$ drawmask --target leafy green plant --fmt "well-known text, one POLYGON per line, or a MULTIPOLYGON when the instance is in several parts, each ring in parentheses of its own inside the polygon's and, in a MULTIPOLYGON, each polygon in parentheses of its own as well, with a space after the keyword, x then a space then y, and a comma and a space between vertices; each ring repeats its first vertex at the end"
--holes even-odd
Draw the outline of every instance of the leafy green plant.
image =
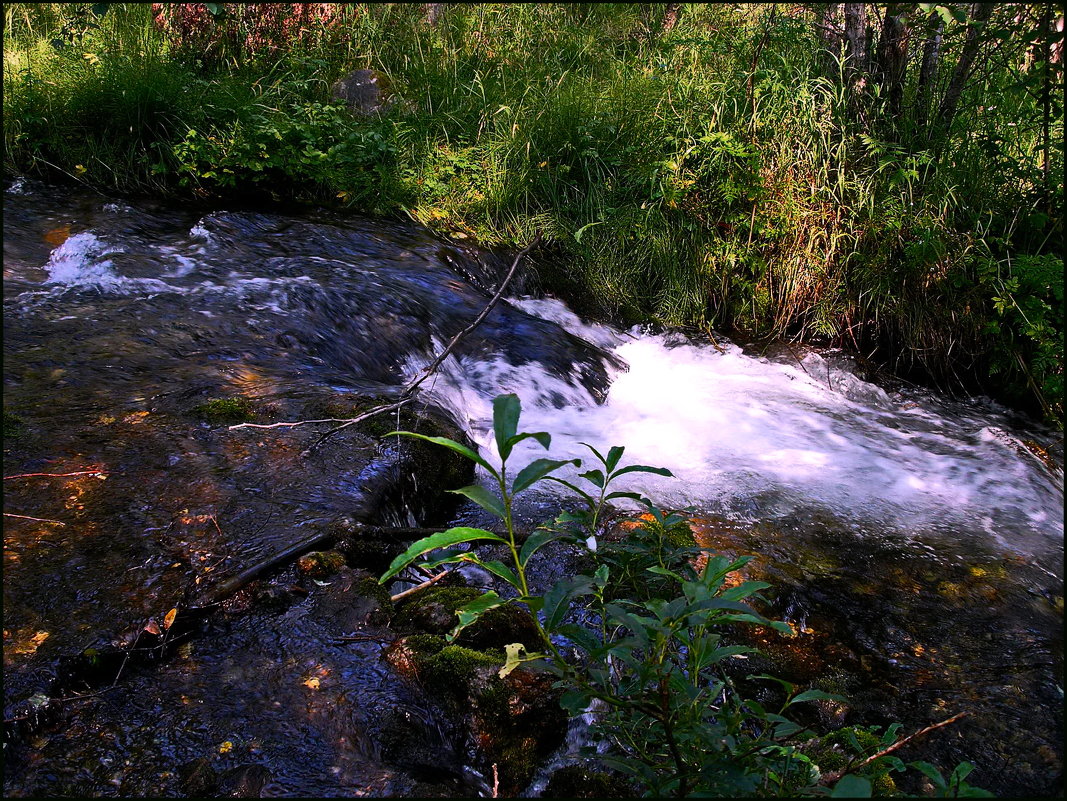
MULTIPOLYGON (((380 580, 382 584, 422 558, 425 569, 462 561, 476 564, 503 580, 515 594, 507 597, 488 591, 456 609, 458 623, 446 637, 449 641, 491 609, 517 603, 530 609, 543 649, 532 653, 521 642, 506 645, 501 677, 531 662, 555 675, 564 708, 573 716, 597 707, 596 730, 612 747, 598 759, 637 782, 651 795, 788 795, 822 793, 818 767, 800 745, 815 735, 785 715, 793 704, 840 697, 815 689, 804 690, 770 675, 747 676, 751 681, 773 681, 784 689, 784 701, 774 711, 743 695, 725 668, 729 660, 755 652, 750 646, 729 644, 730 627, 756 624, 791 635, 788 625, 765 618, 750 605, 770 585, 756 581, 727 581, 750 557, 733 560, 673 542, 685 520, 660 508, 636 492, 610 490, 611 482, 631 472, 671 476, 669 470, 642 465, 619 466, 625 450, 617 445, 604 454, 586 444, 599 465, 577 475, 581 485, 552 474, 569 464, 581 468, 581 460, 534 459, 509 478, 508 461, 518 444, 530 438, 548 450, 550 434, 518 431, 520 401, 514 394, 494 398, 493 434, 501 462, 499 470, 472 449, 454 440, 402 431, 392 433, 425 440, 450 449, 483 467, 497 487, 495 493, 477 484, 454 490, 504 522, 504 536, 479 528, 455 527, 419 540, 395 559, 380 580), (574 492, 579 506, 520 541, 514 526, 513 498, 542 480, 555 481, 574 492), (585 548, 596 566, 592 571, 562 578, 542 595, 531 592, 528 573, 533 556, 556 540, 585 548), (640 501, 649 512, 621 544, 606 538, 600 528, 608 503, 623 498, 640 501), (488 544, 507 548, 510 565, 456 547, 488 544)), ((833 795, 870 795, 870 780, 846 774, 837 782, 833 795)), ((958 789, 967 769, 958 768, 958 789)))

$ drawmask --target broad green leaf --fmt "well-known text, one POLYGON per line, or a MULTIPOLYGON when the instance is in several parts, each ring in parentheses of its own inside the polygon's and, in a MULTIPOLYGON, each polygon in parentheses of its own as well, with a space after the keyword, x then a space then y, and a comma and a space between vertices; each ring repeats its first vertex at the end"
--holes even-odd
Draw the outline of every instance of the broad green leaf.
POLYGON ((512 586, 521 592, 521 584, 514 571, 500 561, 496 560, 483 561, 475 556, 469 560, 508 582, 512 586))
POLYGON ((787 693, 792 693, 795 689, 795 685, 787 681, 777 677, 766 674, 751 674, 746 676, 746 679, 751 680, 767 680, 775 682, 783 686, 787 693))
POLYGON ((509 450, 522 441, 531 438, 536 439, 547 451, 550 447, 551 441, 551 435, 545 432, 528 432, 517 434, 509 439, 507 443, 509 450))
POLYGON ((562 624, 556 630, 557 633, 569 639, 589 654, 593 654, 599 651, 603 645, 594 633, 586 627, 574 624, 562 624))
POLYGON ((584 442, 580 442, 579 444, 583 445, 591 451, 597 458, 602 464, 606 464, 606 460, 604 456, 594 447, 588 443, 584 442))
POLYGON ((815 700, 829 700, 843 702, 846 700, 843 696, 815 689, 811 689, 802 692, 789 700, 788 704, 798 703, 815 700))
POLYGON ((546 476, 547 480, 556 482, 565 486, 586 500, 592 506, 595 502, 591 495, 587 493, 572 483, 569 482, 554 476, 546 476))
POLYGON ((551 472, 565 465, 577 463, 579 460, 560 460, 538 459, 530 463, 519 472, 513 484, 512 491, 515 494, 522 491, 551 472))
POLYGON ((522 546, 519 556, 519 562, 524 568, 534 553, 546 544, 562 537, 562 533, 546 529, 537 529, 526 540, 522 546))
POLYGON ((503 679, 508 675, 517 667, 524 662, 533 661, 546 656, 541 653, 532 653, 526 652, 525 645, 521 643, 512 643, 505 645, 505 654, 506 658, 504 666, 498 672, 499 678, 503 679))
POLYGON ((835 785, 829 797, 848 798, 867 798, 871 797, 871 786, 870 781, 865 778, 849 774, 842 777, 835 785))
POLYGON ((643 496, 636 492, 620 491, 616 491, 605 496, 605 500, 608 501, 620 498, 627 498, 639 501, 643 500, 643 496))
POLYGON ((463 629, 477 621, 485 612, 508 603, 505 599, 500 598, 495 591, 488 591, 483 595, 456 609, 456 614, 460 622, 446 635, 446 641, 453 642, 463 629))
POLYGON ((504 519, 506 514, 501 500, 495 495, 480 485, 471 485, 460 489, 448 491, 449 492, 462 495, 473 501, 483 508, 499 518, 504 519))
POLYGON ((669 477, 673 477, 673 473, 668 468, 660 468, 643 465, 630 465, 621 469, 614 473, 613 478, 623 475, 627 473, 638 472, 652 473, 658 475, 669 477))
POLYGON ((580 474, 580 477, 589 481, 599 488, 603 488, 605 485, 605 478, 602 471, 594 469, 595 470, 590 470, 580 474))
POLYGON ((466 446, 460 443, 445 437, 434 437, 406 431, 394 431, 384 436, 401 435, 420 439, 446 447, 464 456, 484 468, 494 476, 498 476, 497 471, 486 461, 475 452, 466 446))
POLYGON ((435 534, 414 543, 403 553, 394 559, 386 573, 380 578, 379 583, 383 583, 413 562, 420 556, 426 553, 440 548, 476 540, 487 540, 506 544, 507 541, 492 533, 481 529, 465 527, 456 527, 435 534))
POLYGON ((610 473, 614 470, 623 455, 625 448, 621 446, 614 446, 609 450, 607 458, 605 461, 605 469, 610 473))
POLYGON ((519 398, 514 394, 503 394, 493 399, 493 420, 495 441, 502 461, 506 460, 511 451, 509 440, 515 436, 521 409, 519 398))
POLYGON ((568 611, 571 599, 578 595, 587 594, 592 591, 591 582, 587 576, 580 574, 559 580, 544 596, 544 606, 542 610, 545 616, 545 628, 551 631, 557 628, 568 611))
POLYGON ((946 789, 946 783, 938 768, 930 763, 925 761, 914 761, 907 763, 908 766, 917 769, 929 778, 939 789, 946 789))

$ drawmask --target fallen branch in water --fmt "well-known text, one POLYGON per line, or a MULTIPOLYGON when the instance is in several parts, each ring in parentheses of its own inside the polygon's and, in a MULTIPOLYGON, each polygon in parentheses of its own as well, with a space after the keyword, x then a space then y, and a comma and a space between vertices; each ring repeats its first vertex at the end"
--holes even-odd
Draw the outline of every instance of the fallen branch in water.
POLYGON ((39 518, 11 513, 4 512, 2 516, 27 520, 36 522, 47 523, 62 526, 67 525, 64 522, 56 520, 39 518))
POLYGON ((86 471, 81 471, 57 474, 41 473, 29 473, 4 476, 2 480, 36 477, 55 477, 59 478, 80 476, 87 475, 101 478, 105 478, 107 474, 100 470, 90 470, 86 471))
POLYGON ((391 601, 395 602, 430 586, 447 576, 452 571, 445 569, 440 573, 415 586, 391 596, 391 601))
POLYGON ((933 724, 895 742, 884 749, 864 759, 856 764, 834 772, 823 775, 819 783, 825 785, 835 782, 848 773, 858 770, 874 761, 891 753, 906 745, 910 741, 937 729, 951 724, 968 715, 968 712, 961 712, 939 723, 933 724))
POLYGON ((348 427, 375 415, 397 409, 411 401, 415 391, 444 361, 461 339, 481 324, 502 297, 521 260, 533 250, 541 241, 540 231, 530 243, 517 254, 509 269, 492 298, 472 322, 454 336, 445 347, 421 373, 404 388, 398 401, 376 407, 353 418, 339 419, 308 420, 270 424, 243 423, 230 426, 229 431, 244 428, 266 429, 279 428, 289 428, 318 423, 334 422, 342 424, 323 433, 302 455, 309 455, 331 436, 348 427))

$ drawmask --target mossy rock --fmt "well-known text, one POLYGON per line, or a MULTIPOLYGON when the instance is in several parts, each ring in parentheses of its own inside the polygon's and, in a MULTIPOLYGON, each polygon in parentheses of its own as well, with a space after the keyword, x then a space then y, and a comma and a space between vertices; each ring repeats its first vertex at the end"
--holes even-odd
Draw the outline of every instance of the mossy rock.
MULTIPOLYGON (((857 757, 855 747, 850 741, 853 737, 866 755, 877 752, 882 747, 879 737, 875 734, 860 727, 850 726, 836 730, 803 745, 802 750, 818 766, 823 774, 843 770, 852 760, 858 761, 864 757, 857 757)), ((866 765, 855 773, 871 781, 872 794, 875 798, 896 795, 896 785, 889 773, 889 766, 881 759, 866 765)))
MULTIPOLYGON (((398 629, 416 630, 436 634, 445 634, 458 624, 457 609, 483 595, 480 590, 467 587, 432 587, 406 598, 398 607, 394 625, 398 629)), ((463 630, 456 641, 457 645, 479 650, 502 649, 510 643, 521 642, 530 651, 539 650, 542 645, 540 635, 532 618, 526 610, 511 604, 488 610, 476 623, 463 630)))
POLYGON ((467 733, 481 770, 490 771, 497 765, 501 795, 514 795, 527 785, 541 761, 562 742, 566 729, 566 716, 559 704, 559 694, 550 675, 519 667, 502 679, 497 675, 505 660, 503 650, 480 651, 458 645, 448 645, 441 635, 419 634, 402 638, 389 649, 385 658, 402 673, 417 678, 433 698, 458 721, 467 733))
POLYGON ((212 399, 196 406, 193 410, 194 415, 213 425, 246 423, 255 417, 255 410, 252 404, 248 399, 240 397, 220 398, 212 399))
POLYGON ((634 787, 620 776, 600 771, 589 770, 580 766, 575 765, 561 768, 553 772, 541 797, 550 798, 622 798, 637 797, 638 793, 634 787))
POLYGON ((346 566, 346 558, 340 551, 336 550, 316 551, 305 554, 298 559, 297 566, 300 572, 313 578, 324 578, 335 574, 346 566))
POLYGON ((403 544, 367 537, 353 537, 342 541, 337 549, 345 555, 349 564, 365 569, 377 575, 383 574, 389 567, 392 562, 404 549, 403 544))
POLYGON ((3 415, 3 437, 5 440, 10 439, 16 439, 22 436, 26 430, 26 425, 19 417, 4 410, 3 415))

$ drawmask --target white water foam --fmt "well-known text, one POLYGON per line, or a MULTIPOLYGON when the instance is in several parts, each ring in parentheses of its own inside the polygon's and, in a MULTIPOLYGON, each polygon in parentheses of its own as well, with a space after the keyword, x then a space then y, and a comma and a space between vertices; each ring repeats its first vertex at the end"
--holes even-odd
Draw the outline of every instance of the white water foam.
MULTIPOLYGON (((577 382, 570 384, 534 365, 513 366, 502 360, 447 359, 427 392, 464 422, 484 457, 499 464, 492 437, 492 396, 514 391, 522 402, 521 430, 552 433, 551 459, 583 458, 585 470, 594 466, 582 441, 605 453, 613 444, 626 446, 624 461, 670 468, 675 479, 637 473, 620 480, 618 488, 640 490, 667 507, 693 506, 706 511, 749 509, 753 515, 784 514, 801 507, 817 507, 882 531, 947 530, 964 526, 969 532, 993 530, 995 540, 1025 550, 1063 540, 1063 479, 1006 444, 996 424, 970 413, 956 418, 891 398, 882 389, 809 357, 792 367, 749 356, 732 343, 721 351, 661 335, 631 335, 583 323, 558 301, 520 301, 514 305, 565 325, 571 332, 611 350, 629 366, 614 376, 605 404, 599 405, 577 382)), ((519 445, 509 464, 520 465, 546 453, 529 440, 519 445)))

